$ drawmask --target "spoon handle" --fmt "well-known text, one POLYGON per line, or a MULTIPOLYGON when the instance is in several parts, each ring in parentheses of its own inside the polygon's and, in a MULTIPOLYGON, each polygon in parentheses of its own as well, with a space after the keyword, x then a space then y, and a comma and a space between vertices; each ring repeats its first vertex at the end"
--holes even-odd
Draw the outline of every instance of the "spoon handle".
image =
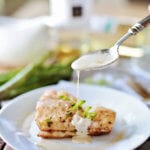
POLYGON ((147 27, 147 26, 150 22, 150 15, 147 16, 138 22, 129 29, 128 32, 132 34, 130 35, 135 35, 146 27, 147 27))
POLYGON ((119 47, 124 41, 130 37, 130 36, 135 35, 146 27, 150 24, 150 15, 147 16, 138 22, 129 29, 127 33, 118 40, 115 44, 116 45, 119 47))
POLYGON ((150 23, 150 15, 147 16, 138 22, 140 24, 145 27, 150 23))

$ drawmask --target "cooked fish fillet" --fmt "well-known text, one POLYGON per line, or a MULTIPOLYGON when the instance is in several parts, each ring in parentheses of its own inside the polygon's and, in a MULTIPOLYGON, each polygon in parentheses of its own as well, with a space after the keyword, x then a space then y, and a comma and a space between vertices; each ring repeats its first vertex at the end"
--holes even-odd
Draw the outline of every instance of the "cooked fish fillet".
MULTIPOLYGON (((37 135, 44 138, 62 138, 71 137, 75 135, 76 135, 76 131, 75 126, 72 125, 71 122, 75 113, 77 113, 76 111, 69 111, 72 106, 77 102, 77 99, 70 94, 66 92, 62 91, 55 91, 51 90, 44 93, 44 94, 38 102, 37 104, 36 111, 36 117, 35 119, 40 131, 37 135)), ((95 109, 96 115, 91 122, 90 126, 88 128, 88 134, 93 136, 98 135, 99 135, 111 132, 115 119, 115 112, 109 109, 102 107, 98 107, 95 109)), ((79 115, 83 113, 83 109, 82 108, 78 110, 79 115)))

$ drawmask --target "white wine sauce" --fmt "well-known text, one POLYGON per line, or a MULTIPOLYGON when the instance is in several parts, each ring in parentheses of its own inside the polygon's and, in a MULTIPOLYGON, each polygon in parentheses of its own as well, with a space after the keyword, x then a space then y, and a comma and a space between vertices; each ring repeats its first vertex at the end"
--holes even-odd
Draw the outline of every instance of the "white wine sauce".
POLYGON ((84 70, 91 70, 99 68, 102 68, 107 65, 110 64, 118 58, 118 52, 116 51, 112 48, 112 50, 110 49, 107 53, 107 51, 106 49, 104 53, 103 50, 100 50, 96 52, 89 54, 84 55, 82 56, 78 59, 73 62, 71 66, 74 70, 79 70, 77 71, 81 70, 79 71, 84 70))
POLYGON ((78 70, 76 71, 77 75, 77 82, 76 95, 77 99, 79 99, 79 93, 80 95, 79 90, 80 78, 80 71, 78 70))

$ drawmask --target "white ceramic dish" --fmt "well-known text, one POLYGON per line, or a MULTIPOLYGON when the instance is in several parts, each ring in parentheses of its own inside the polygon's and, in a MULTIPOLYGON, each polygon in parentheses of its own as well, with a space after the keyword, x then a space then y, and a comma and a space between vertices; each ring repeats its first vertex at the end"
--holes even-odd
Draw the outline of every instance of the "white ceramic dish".
MULTIPOLYGON (((97 137, 93 137, 92 143, 88 144, 80 144, 74 143, 70 140, 72 139, 52 140, 41 139, 36 136, 36 132, 33 132, 32 128, 26 126, 26 134, 23 129, 26 118, 35 110, 36 103, 40 96, 45 90, 50 89, 54 89, 58 90, 60 89, 64 89, 73 94, 76 95, 76 84, 71 83, 67 82, 60 82, 59 84, 46 87, 35 90, 20 96, 14 99, 9 105, 2 109, 0 113, 0 136, 9 144, 16 150, 35 150, 42 149, 34 143, 44 143, 41 145, 45 148, 48 143, 48 150, 63 150, 61 149, 70 150, 76 150, 74 149, 83 150, 125 150, 129 150, 133 149, 137 147, 145 141, 150 135, 150 112, 148 108, 139 100, 124 93, 111 89, 83 84, 80 85, 80 98, 86 99, 89 105, 101 105, 112 109, 116 111, 117 115, 116 121, 113 129, 110 134, 97 137)), ((29 121, 29 126, 30 124, 34 125, 33 121, 29 121)))
POLYGON ((49 28, 45 23, 44 20, 47 17, 46 16, 40 17, 39 17, 31 19, 16 19, 8 17, 0 17, 0 64, 6 66, 19 66, 27 64, 38 58, 48 50, 52 48, 50 44, 54 42, 54 40, 50 43, 51 38, 49 35, 50 26, 49 28))

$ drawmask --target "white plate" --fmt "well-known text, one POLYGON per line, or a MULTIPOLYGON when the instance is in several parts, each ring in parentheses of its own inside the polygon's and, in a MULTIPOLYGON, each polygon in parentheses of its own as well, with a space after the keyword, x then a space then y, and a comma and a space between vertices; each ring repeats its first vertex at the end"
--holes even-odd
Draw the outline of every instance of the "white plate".
MULTIPOLYGON (((137 99, 126 94, 112 89, 102 87, 83 84, 80 85, 80 99, 86 99, 89 105, 101 105, 112 109, 117 112, 117 116, 116 121, 113 129, 111 133, 107 135, 103 135, 98 137, 93 137, 92 143, 88 144, 77 144, 72 142, 71 139, 53 140, 49 140, 43 139, 36 137, 35 132, 34 133, 31 127, 30 130, 31 136, 29 133, 25 133, 24 127, 28 132, 30 127, 26 126, 25 128, 25 124, 29 115, 34 112, 36 103, 40 96, 45 90, 50 89, 54 89, 58 90, 60 89, 64 89, 73 94, 76 95, 76 84, 71 83, 67 82, 60 82, 59 84, 46 87, 35 90, 20 96, 14 99, 7 107, 3 108, 0 114, 0 136, 9 144, 16 150, 34 150, 41 149, 34 143, 43 143, 44 147, 49 144, 48 150, 63 150, 61 149, 70 150, 121 150, 129 150, 133 149, 143 143, 150 135, 150 112, 148 108, 142 102, 137 99)), ((33 121, 29 120, 29 124, 33 127, 34 125, 33 121)))

